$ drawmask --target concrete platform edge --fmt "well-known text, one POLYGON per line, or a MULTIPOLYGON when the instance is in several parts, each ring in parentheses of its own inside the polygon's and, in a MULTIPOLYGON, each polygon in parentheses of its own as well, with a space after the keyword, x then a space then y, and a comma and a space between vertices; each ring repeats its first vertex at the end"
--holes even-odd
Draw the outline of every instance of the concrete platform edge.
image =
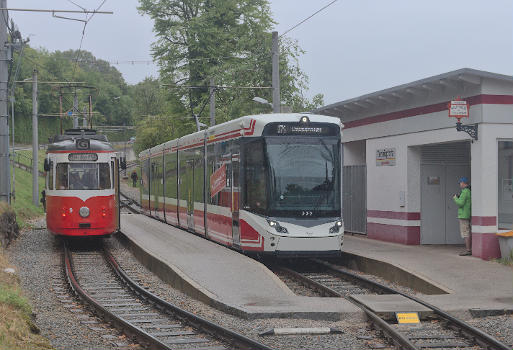
POLYGON ((288 311, 278 312, 268 312, 252 311, 224 303, 216 299, 213 294, 205 290, 195 282, 185 276, 141 247, 122 232, 118 232, 116 236, 134 255, 138 261, 165 282, 193 298, 200 301, 221 311, 246 319, 277 318, 286 318, 307 319, 337 321, 348 317, 353 318, 362 318, 364 314, 359 312, 344 313, 336 312, 292 312, 288 311))
POLYGON ((340 259, 345 266, 365 273, 369 273, 395 282, 402 285, 413 289, 428 295, 439 294, 450 294, 453 292, 437 283, 419 275, 414 272, 386 261, 383 261, 357 254, 343 251, 340 259))

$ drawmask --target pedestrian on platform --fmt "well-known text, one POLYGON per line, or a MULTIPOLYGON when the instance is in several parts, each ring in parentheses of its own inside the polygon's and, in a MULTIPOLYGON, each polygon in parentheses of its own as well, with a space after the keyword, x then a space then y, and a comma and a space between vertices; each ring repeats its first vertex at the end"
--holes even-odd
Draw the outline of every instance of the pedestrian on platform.
POLYGON ((131 178, 133 182, 133 187, 136 187, 136 185, 138 178, 137 172, 134 170, 131 174, 131 178))
POLYGON ((468 256, 472 255, 471 244, 471 229, 470 225, 471 215, 471 192, 469 184, 469 181, 467 177, 461 177, 459 180, 461 191, 459 195, 454 195, 453 200, 457 204, 458 208, 458 215, 460 230, 461 237, 464 238, 466 250, 458 254, 461 256, 468 256))

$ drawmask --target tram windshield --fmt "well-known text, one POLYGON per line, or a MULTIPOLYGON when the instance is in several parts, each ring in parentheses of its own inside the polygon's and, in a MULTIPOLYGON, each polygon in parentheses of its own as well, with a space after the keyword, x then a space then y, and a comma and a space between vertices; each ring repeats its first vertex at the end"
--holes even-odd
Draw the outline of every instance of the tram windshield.
POLYGON ((259 140, 248 144, 245 167, 246 174, 245 209, 265 215, 280 217, 311 218, 316 217, 335 217, 340 216, 340 187, 340 144, 338 138, 324 138, 310 137, 306 138, 290 137, 267 137, 263 140, 259 140))
POLYGON ((99 190, 112 188, 109 163, 58 163, 56 167, 56 190, 99 190))

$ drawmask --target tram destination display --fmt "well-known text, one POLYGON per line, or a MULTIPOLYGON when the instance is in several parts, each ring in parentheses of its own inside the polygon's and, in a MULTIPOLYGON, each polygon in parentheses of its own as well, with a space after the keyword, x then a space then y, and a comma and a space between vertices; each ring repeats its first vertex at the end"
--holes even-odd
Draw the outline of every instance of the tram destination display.
POLYGON ((330 136, 336 136, 340 133, 340 129, 338 127, 331 124, 321 123, 290 123, 284 122, 282 123, 270 123, 266 125, 262 135, 265 136, 330 136))

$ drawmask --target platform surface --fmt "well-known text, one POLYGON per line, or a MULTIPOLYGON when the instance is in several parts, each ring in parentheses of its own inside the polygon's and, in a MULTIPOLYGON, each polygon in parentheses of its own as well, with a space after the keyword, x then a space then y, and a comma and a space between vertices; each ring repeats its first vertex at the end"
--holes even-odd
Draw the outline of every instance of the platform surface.
POLYGON ((186 283, 193 287, 217 305, 225 306, 228 311, 238 310, 240 314, 250 317, 287 316, 301 315, 310 318, 336 318, 343 314, 361 314, 360 310, 348 301, 340 298, 316 298, 297 296, 278 278, 263 265, 257 261, 205 239, 142 215, 126 214, 121 217, 121 231, 130 241, 144 251, 165 264, 186 283))
POLYGON ((437 295, 421 295, 421 299, 445 310, 485 309, 500 309, 513 310, 513 267, 503 265, 494 261, 487 261, 471 256, 459 256, 458 253, 464 249, 460 246, 442 245, 428 245, 410 246, 369 239, 365 237, 346 235, 344 241, 343 251, 364 257, 389 263, 443 288, 449 294, 437 295))

